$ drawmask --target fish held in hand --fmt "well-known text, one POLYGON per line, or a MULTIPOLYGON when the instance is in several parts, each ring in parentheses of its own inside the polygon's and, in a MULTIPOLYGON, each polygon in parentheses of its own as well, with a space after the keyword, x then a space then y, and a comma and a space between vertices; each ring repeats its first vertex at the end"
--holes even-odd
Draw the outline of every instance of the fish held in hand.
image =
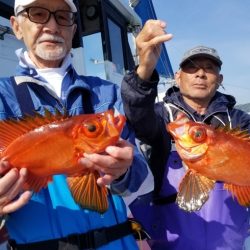
POLYGON ((197 123, 190 120, 184 115, 178 115, 176 120, 166 125, 167 129, 174 138, 176 149, 188 171, 180 183, 177 198, 177 202, 180 208, 189 211, 194 211, 199 210, 209 197, 209 193, 214 186, 215 181, 219 181, 224 182, 224 189, 229 190, 232 194, 242 206, 250 206, 250 173, 249 169, 250 159, 250 136, 248 132, 237 129, 230 130, 226 127, 216 129, 211 126, 201 123, 197 123))
POLYGON ((19 169, 24 168, 28 168, 28 177, 23 189, 31 190, 38 192, 52 181, 52 176, 58 174, 63 174, 67 175, 68 184, 75 201, 84 208, 95 210, 101 213, 105 212, 108 208, 107 188, 98 186, 96 182, 98 177, 100 176, 98 172, 84 168, 78 164, 78 160, 85 153, 102 153, 107 146, 116 144, 119 139, 125 123, 125 117, 121 115, 114 116, 114 110, 109 110, 105 112, 94 114, 84 114, 70 117, 58 113, 54 115, 47 111, 44 116, 37 114, 34 116, 28 116, 20 120, 8 120, 0 121, 0 158, 9 162, 13 168, 19 169))

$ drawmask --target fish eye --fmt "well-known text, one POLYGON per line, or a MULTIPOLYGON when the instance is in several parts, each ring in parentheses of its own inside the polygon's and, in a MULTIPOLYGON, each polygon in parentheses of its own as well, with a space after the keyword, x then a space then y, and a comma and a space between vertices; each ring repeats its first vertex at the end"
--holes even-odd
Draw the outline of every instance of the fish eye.
POLYGON ((190 128, 189 133, 189 134, 195 142, 200 142, 204 141, 207 137, 206 130, 204 128, 198 126, 190 128))
POLYGON ((93 138, 98 136, 103 131, 103 127, 101 123, 97 121, 92 120, 88 120, 83 123, 82 132, 88 137, 93 138))
POLYGON ((97 128, 96 128, 95 124, 86 124, 86 128, 87 128, 89 132, 95 132, 97 128))

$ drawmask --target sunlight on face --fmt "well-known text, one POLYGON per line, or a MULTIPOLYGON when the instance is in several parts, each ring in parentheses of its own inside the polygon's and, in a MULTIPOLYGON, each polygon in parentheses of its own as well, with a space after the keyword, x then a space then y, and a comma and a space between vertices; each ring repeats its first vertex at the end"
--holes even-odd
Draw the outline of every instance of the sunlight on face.
MULTIPOLYGON (((55 19, 54 15, 51 15, 50 18, 47 22, 42 24, 33 22, 30 19, 27 12, 22 12, 16 19, 17 24, 16 31, 18 31, 19 39, 23 40, 26 46, 30 56, 32 60, 37 66, 42 67, 59 67, 63 59, 67 54, 71 50, 73 37, 76 29, 76 23, 71 26, 65 26, 59 25, 55 19)), ((46 1, 48 0, 39 0, 30 6, 34 6, 48 9, 49 11, 54 12, 60 10, 69 11, 70 7, 64 1, 60 0, 46 1)))
POLYGON ((218 87, 222 80, 222 76, 220 74, 220 70, 219 66, 210 59, 201 57, 191 60, 184 64, 182 68, 177 72, 176 76, 176 80, 180 89, 180 91, 184 97, 191 99, 195 99, 206 102, 209 102, 214 95, 218 87))

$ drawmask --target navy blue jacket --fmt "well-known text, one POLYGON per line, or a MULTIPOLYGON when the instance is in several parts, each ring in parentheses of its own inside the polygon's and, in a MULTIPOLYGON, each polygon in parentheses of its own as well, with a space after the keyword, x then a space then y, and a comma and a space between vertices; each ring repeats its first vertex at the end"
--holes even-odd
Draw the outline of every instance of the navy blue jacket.
MULTIPOLYGON (((208 124, 213 124, 214 127, 221 124, 216 120, 215 116, 219 116, 224 121, 228 121, 228 115, 230 116, 232 128, 238 127, 244 130, 246 129, 250 132, 250 115, 238 109, 234 108, 235 100, 232 96, 223 94, 217 91, 210 103, 207 110, 206 114, 201 116, 184 102, 178 88, 174 87, 169 88, 162 102, 155 103, 157 95, 157 86, 159 79, 157 72, 155 71, 152 76, 150 81, 146 82, 141 80, 134 71, 132 71, 124 77, 121 88, 122 93, 121 94, 124 106, 124 110, 130 124, 131 124, 135 131, 137 138, 151 147, 151 154, 150 161, 151 169, 154 175, 155 176, 159 177, 155 183, 155 189, 158 191, 161 185, 160 177, 163 176, 164 169, 171 147, 171 138, 165 128, 167 123, 170 121, 168 112, 164 106, 164 103, 170 103, 186 113, 193 121, 202 121, 208 124), (157 169, 153 168, 157 165, 157 169)), ((178 110, 174 113, 174 119, 178 110)))
POLYGON ((166 123, 175 119, 178 111, 182 111, 195 121, 200 121, 215 127, 223 125, 228 125, 233 128, 238 127, 250 131, 250 115, 240 110, 234 108, 235 103, 235 99, 231 96, 216 92, 209 105, 205 115, 200 115, 194 110, 185 104, 178 88, 172 87, 167 91, 163 102, 155 103, 157 92, 157 83, 158 79, 155 71, 151 82, 142 82, 133 71, 125 76, 122 86, 122 96, 124 104, 124 109, 128 119, 134 128, 139 139, 150 146, 151 152, 149 159, 150 166, 154 176, 155 182, 155 188, 154 193, 150 193, 142 196, 137 199, 130 205, 130 209, 135 218, 141 222, 152 238, 148 241, 152 250, 167 249, 176 250, 180 250, 184 249, 189 250, 199 249, 206 250, 234 250, 243 249, 244 242, 249 234, 249 213, 246 207, 240 206, 233 198, 230 192, 223 188, 223 183, 217 182, 209 194, 209 198, 199 211, 191 212, 187 212, 179 208, 175 201, 176 194, 178 191, 178 186, 186 172, 182 165, 182 161, 174 148, 171 150, 171 139, 166 129, 166 123))

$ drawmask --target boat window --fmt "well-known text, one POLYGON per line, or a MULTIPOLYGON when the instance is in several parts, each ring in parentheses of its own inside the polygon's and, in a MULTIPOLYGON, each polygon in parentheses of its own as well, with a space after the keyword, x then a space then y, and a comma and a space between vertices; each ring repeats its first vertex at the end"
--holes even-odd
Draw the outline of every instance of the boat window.
POLYGON ((10 27, 10 21, 2 17, 0 17, 0 66, 1 64, 0 71, 0 77, 6 77, 14 74, 16 70, 16 67, 18 63, 18 59, 15 53, 16 50, 20 48, 25 48, 25 47, 22 41, 16 39, 12 30, 10 27))
POLYGON ((111 51, 112 61, 115 67, 115 71, 118 73, 123 75, 125 72, 124 61, 123 46, 121 29, 118 25, 109 18, 108 19, 108 25, 110 40, 110 45, 111 51))
POLYGON ((101 33, 99 32, 97 33, 86 36, 83 37, 84 55, 86 71, 86 75, 93 75, 106 79, 105 68, 104 60, 103 56, 102 41, 101 33))

